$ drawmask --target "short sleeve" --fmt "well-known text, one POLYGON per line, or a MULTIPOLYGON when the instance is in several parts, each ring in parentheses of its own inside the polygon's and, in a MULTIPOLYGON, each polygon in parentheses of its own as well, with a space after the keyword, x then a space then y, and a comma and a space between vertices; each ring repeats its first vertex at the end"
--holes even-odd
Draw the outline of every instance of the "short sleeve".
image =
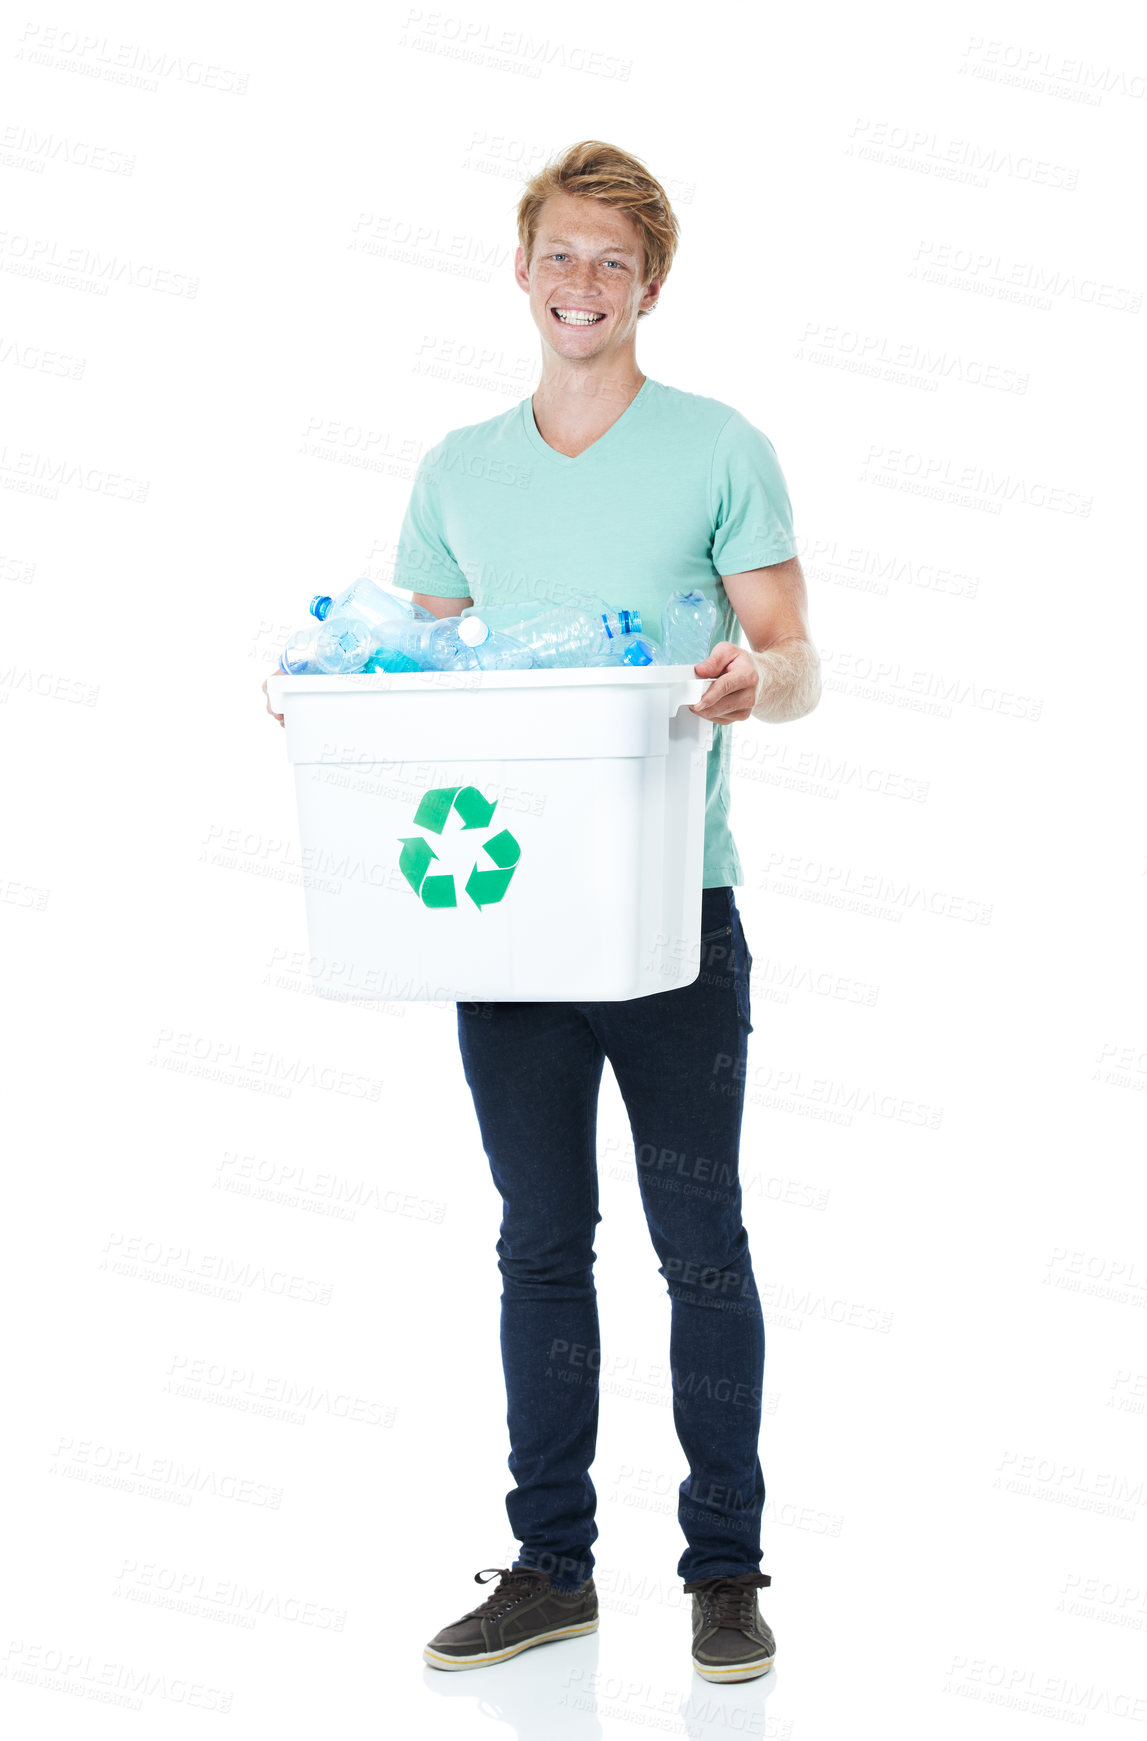
POLYGON ((443 527, 439 463, 442 457, 440 445, 424 455, 417 469, 399 537, 394 568, 393 585, 399 589, 445 597, 469 597, 469 585, 448 544, 443 527))
POLYGON ((770 439, 739 413, 733 412, 720 429, 714 447, 710 485, 710 505, 714 530, 711 551, 712 565, 719 575, 732 575, 782 562, 797 554, 789 495, 776 453, 770 439))

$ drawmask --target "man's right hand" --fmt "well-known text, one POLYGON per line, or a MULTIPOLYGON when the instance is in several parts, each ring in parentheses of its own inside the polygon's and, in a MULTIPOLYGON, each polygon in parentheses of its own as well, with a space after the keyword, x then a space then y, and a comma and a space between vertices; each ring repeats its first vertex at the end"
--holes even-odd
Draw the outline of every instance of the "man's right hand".
POLYGON ((263 681, 262 689, 266 698, 267 710, 271 717, 277 720, 280 725, 284 726, 284 714, 276 713, 271 706, 268 688, 269 681, 269 677, 263 681))

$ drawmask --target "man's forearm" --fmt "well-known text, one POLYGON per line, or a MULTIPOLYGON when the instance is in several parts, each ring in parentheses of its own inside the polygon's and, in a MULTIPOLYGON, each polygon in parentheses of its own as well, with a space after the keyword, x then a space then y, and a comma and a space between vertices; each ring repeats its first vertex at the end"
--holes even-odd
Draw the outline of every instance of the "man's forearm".
POLYGON ((820 657, 810 642, 802 638, 794 637, 779 641, 762 653, 746 649, 760 676, 757 701, 750 716, 765 722, 776 723, 798 719, 812 711, 821 697, 820 657))

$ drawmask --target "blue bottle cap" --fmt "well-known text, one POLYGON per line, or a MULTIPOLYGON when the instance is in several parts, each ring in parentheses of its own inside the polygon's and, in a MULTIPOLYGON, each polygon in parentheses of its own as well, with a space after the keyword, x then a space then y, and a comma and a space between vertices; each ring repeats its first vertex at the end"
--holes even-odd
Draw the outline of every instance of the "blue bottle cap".
POLYGON ((316 595, 312 600, 309 608, 311 613, 320 620, 324 620, 329 612, 333 602, 332 596, 326 595, 316 595))

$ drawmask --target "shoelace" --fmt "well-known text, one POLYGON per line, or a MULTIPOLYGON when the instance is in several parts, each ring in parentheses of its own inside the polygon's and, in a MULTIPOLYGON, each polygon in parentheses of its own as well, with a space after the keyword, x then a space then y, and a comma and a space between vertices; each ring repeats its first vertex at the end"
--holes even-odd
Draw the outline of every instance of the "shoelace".
POLYGON ((756 1591, 771 1584, 771 1576, 756 1572, 735 1578, 718 1576, 686 1583, 683 1590, 688 1593, 697 1592, 709 1624, 745 1631, 751 1629, 756 1620, 756 1591))
POLYGON ((489 1581, 484 1572, 499 1578, 499 1585, 479 1606, 469 1611, 468 1617, 497 1617, 530 1594, 539 1582, 544 1582, 546 1575, 529 1568, 508 1569, 502 1568, 483 1568, 481 1572, 475 1574, 475 1582, 483 1584, 489 1581))

